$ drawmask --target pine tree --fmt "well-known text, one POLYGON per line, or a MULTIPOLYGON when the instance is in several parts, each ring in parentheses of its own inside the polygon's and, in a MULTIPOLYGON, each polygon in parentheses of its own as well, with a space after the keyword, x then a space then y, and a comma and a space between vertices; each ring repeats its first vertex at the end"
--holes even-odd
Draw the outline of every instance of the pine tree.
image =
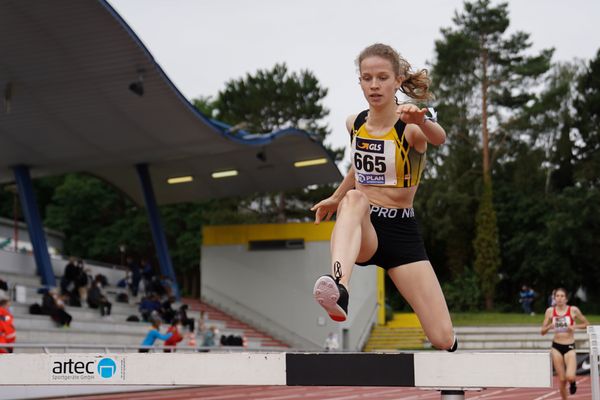
POLYGON ((516 32, 511 35, 506 34, 509 23, 507 4, 502 3, 492 7, 490 0, 479 0, 474 2, 465 2, 463 13, 456 13, 453 21, 456 27, 442 29, 443 39, 436 41, 436 59, 433 65, 434 88, 440 100, 451 112, 451 125, 448 130, 449 141, 473 138, 472 131, 478 132, 481 140, 473 144, 481 148, 481 177, 483 188, 479 209, 480 218, 476 220, 475 257, 486 307, 492 307, 496 280, 489 278, 497 275, 500 264, 499 242, 492 196, 492 166, 506 154, 507 145, 510 141, 510 126, 515 123, 528 102, 535 99, 535 85, 549 68, 552 50, 545 50, 535 56, 525 55, 530 46, 529 35, 523 32, 516 32), (471 132, 457 132, 457 127, 471 132))
POLYGON ((500 258, 496 214, 492 201, 492 186, 490 182, 485 182, 478 212, 476 218, 476 236, 473 244, 475 252, 474 270, 476 271, 481 291, 485 300, 485 308, 489 310, 493 309, 495 291, 498 280, 498 270, 500 266, 500 258))

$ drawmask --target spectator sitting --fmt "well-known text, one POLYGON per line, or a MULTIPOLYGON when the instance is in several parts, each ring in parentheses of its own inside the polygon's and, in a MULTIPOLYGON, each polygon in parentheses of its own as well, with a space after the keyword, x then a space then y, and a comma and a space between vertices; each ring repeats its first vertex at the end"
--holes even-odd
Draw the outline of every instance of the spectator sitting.
POLYGON ((161 285, 163 289, 165 294, 169 297, 174 295, 174 287, 173 282, 169 277, 165 275, 161 275, 160 284, 161 285))
MULTIPOLYGON (((16 331, 14 325, 14 319, 9 309, 10 305, 10 300, 6 299, 0 299, 0 344, 7 344, 14 343, 16 338, 16 331)), ((5 353, 12 353, 14 348, 10 347, 0 347, 0 354, 5 353)))
POLYGON ((187 304, 184 304, 179 307, 178 313, 178 317, 180 320, 183 326, 187 326, 188 329, 190 333, 194 333, 194 328, 195 322, 194 318, 189 318, 187 314, 187 311, 189 307, 187 304))
POLYGON ((131 286, 131 273, 130 271, 126 271, 125 273, 125 277, 121 279, 117 282, 117 287, 120 288, 126 288, 131 286))
POLYGON ((75 286, 81 302, 83 303, 87 302, 88 287, 91 282, 88 276, 88 272, 92 272, 88 269, 84 268, 83 260, 79 260, 78 267, 78 273, 75 282, 75 286))
POLYGON ((172 296, 166 299, 161 306, 160 313, 162 318, 165 322, 170 324, 176 316, 176 311, 172 308, 172 304, 176 301, 175 297, 172 296))
POLYGON ((169 349, 165 349, 164 352, 168 352, 175 351, 176 344, 183 340, 183 336, 181 334, 182 327, 181 322, 177 317, 172 320, 171 326, 168 328, 167 333, 171 333, 173 335, 165 341, 165 346, 169 346, 173 347, 173 350, 169 349))
POLYGON ((93 282, 88 294, 87 300, 89 307, 94 309, 99 308, 100 310, 101 316, 109 316, 111 313, 112 304, 107 298, 103 290, 102 280, 98 274, 93 282))
POLYGON ((207 347, 213 347, 216 345, 216 341, 218 333, 218 329, 213 325, 205 332, 202 346, 207 347))
POLYGON ((108 280, 106 276, 102 274, 97 274, 94 279, 98 279, 102 286, 103 287, 109 286, 108 280))
POLYGON ((44 294, 42 301, 42 309, 43 313, 49 315, 53 321, 55 321, 59 326, 64 327, 69 327, 72 320, 72 316, 64 310, 64 300, 65 296, 60 296, 55 288, 52 288, 44 294))
MULTIPOLYGON (((157 318, 152 320, 152 326, 145 338, 141 344, 143 346, 153 346, 157 339, 163 340, 167 340, 171 338, 172 333, 161 334, 160 329, 161 321, 157 318)), ((148 348, 140 348, 139 351, 141 353, 146 353, 151 350, 148 348)))
POLYGON ((158 301, 158 297, 153 294, 152 295, 144 297, 140 303, 139 307, 139 311, 141 315, 143 320, 146 322, 150 321, 150 316, 154 313, 159 313, 161 306, 160 302, 158 301))

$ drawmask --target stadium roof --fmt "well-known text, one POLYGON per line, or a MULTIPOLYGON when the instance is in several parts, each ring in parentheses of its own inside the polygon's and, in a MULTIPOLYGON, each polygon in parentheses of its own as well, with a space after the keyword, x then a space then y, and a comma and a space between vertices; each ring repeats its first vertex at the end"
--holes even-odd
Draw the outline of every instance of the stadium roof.
POLYGON ((341 179, 340 173, 323 146, 309 134, 295 128, 263 135, 252 135, 242 131, 233 132, 228 126, 211 120, 193 108, 169 79, 136 35, 105 0, 52 1, 4 0, 0 3, 0 173, 0 183, 13 181, 12 165, 28 165, 33 178, 70 172, 86 172, 102 178, 126 193, 135 201, 142 204, 142 193, 134 165, 148 164, 157 201, 162 204, 303 187, 311 184, 330 183, 341 179), (294 162, 325 158, 325 163, 304 168, 295 167, 294 162), (214 180, 212 172, 236 169, 238 176, 214 180), (191 175, 194 181, 181 184, 168 184, 166 179, 191 175))

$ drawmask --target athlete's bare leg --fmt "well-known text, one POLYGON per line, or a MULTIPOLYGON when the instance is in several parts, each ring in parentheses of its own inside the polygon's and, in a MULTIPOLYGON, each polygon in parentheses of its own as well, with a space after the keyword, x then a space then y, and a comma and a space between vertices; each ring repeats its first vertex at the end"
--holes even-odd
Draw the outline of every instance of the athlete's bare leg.
POLYGON ((454 345, 454 335, 452 323, 446 302, 438 280, 430 262, 426 261, 419 261, 390 269, 388 273, 397 288, 412 308, 418 317, 426 335, 431 343, 435 348, 447 350, 454 345))
POLYGON ((563 355, 556 349, 552 348, 551 353, 553 364, 555 371, 559 380, 559 391, 562 399, 567 400, 568 395, 567 392, 566 382, 565 365, 563 355))
POLYGON ((567 383, 571 383, 576 382, 576 364, 577 366, 576 352, 573 350, 568 352, 564 354, 565 372, 565 379, 567 383))
POLYGON ((377 248, 377 238, 375 230, 370 221, 369 206, 369 202, 366 196, 362 193, 356 190, 350 190, 346 194, 338 206, 336 222, 332 234, 331 241, 332 275, 335 276, 335 267, 336 263, 340 263, 342 276, 339 282, 347 288, 350 279, 353 267, 356 261, 366 261, 374 254, 377 248))

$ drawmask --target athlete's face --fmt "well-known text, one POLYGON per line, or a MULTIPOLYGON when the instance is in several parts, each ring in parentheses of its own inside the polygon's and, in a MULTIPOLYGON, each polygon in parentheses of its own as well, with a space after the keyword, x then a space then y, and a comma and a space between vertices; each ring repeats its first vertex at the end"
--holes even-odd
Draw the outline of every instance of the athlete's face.
POLYGON ((386 105, 390 102, 394 102, 396 92, 402 82, 401 78, 397 76, 393 69, 392 64, 389 60, 376 56, 371 56, 362 60, 360 64, 360 76, 359 81, 365 97, 371 106, 381 106, 386 105))
POLYGON ((567 302, 567 298, 565 293, 561 290, 559 290, 555 292, 554 297, 556 304, 556 305, 560 306, 564 306, 567 302))

